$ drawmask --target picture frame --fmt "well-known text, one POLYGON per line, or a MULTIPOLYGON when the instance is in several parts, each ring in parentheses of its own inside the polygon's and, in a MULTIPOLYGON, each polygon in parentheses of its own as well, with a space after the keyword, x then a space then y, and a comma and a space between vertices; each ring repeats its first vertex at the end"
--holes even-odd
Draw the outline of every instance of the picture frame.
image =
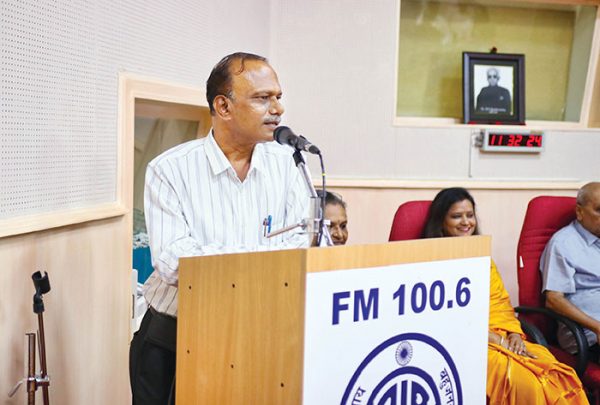
POLYGON ((463 115, 464 123, 469 124, 479 123, 497 125, 525 125, 525 54, 512 54, 463 52, 463 115))

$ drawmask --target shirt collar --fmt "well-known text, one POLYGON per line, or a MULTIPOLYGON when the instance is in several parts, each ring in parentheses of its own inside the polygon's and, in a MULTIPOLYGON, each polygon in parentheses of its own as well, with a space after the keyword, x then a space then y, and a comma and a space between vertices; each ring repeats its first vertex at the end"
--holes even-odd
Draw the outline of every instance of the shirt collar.
POLYGON ((265 163, 266 157, 265 145, 262 143, 260 143, 255 146, 252 157, 251 162, 249 173, 250 173, 254 170, 265 175, 267 170, 265 169, 266 165, 265 163))
POLYGON ((214 175, 217 175, 223 172, 232 167, 229 161, 226 157, 214 138, 213 131, 211 131, 207 137, 205 147, 206 155, 214 175))
POLYGON ((599 238, 587 230, 586 230, 575 218, 574 223, 575 228, 588 245, 589 246, 593 245, 595 243, 599 240, 599 238))
MULTIPOLYGON (((214 138, 213 131, 211 131, 207 137, 205 149, 208 160, 214 175, 218 175, 229 169, 234 173, 233 168, 221 149, 214 138)), ((261 143, 256 145, 253 151, 250 168, 248 174, 250 174, 255 170, 266 175, 265 164, 265 160, 266 158, 264 145, 261 143)))

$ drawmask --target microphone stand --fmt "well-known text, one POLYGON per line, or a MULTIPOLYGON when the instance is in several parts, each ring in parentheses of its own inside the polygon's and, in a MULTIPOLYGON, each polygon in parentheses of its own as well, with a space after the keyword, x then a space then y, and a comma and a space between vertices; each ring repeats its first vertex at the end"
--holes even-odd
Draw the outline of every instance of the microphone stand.
POLYGON ((285 227, 267 234, 266 237, 269 238, 300 227, 308 233, 313 235, 310 242, 310 246, 318 246, 324 237, 326 246, 333 246, 334 244, 324 219, 324 208, 321 201, 313 185, 304 159, 299 148, 295 148, 293 155, 294 161, 300 172, 309 191, 311 201, 310 208, 309 217, 304 219, 299 223, 285 227))
POLYGON ((309 228, 307 232, 312 232, 316 233, 316 242, 313 238, 311 245, 315 246, 319 244, 322 238, 325 237, 326 246, 333 246, 333 242, 328 229, 324 221, 324 209, 313 185, 304 159, 299 149, 296 149, 293 155, 294 160, 302 176, 309 191, 312 202, 310 215, 309 219, 317 223, 317 231, 309 228))
POLYGON ((17 391, 21 384, 25 383, 27 392, 27 401, 28 405, 35 405, 35 394, 38 388, 42 387, 43 399, 44 405, 49 405, 49 388, 50 380, 47 371, 44 326, 43 319, 44 305, 42 295, 50 291, 50 285, 47 273, 46 271, 42 277, 41 271, 37 271, 32 276, 33 283, 36 291, 33 297, 33 310, 38 316, 38 330, 40 365, 41 370, 40 374, 36 374, 35 368, 36 358, 36 333, 26 333, 28 350, 28 373, 27 377, 17 383, 13 389, 8 393, 11 398, 17 391))

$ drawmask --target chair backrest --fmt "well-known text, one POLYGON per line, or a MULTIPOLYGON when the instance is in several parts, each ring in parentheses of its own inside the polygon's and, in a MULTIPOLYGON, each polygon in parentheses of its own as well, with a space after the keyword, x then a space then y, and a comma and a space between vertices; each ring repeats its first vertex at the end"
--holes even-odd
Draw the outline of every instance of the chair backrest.
MULTIPOLYGON (((547 243, 555 232, 567 225, 575 218, 576 199, 572 197, 546 196, 540 196, 534 198, 529 202, 525 216, 517 248, 517 260, 519 292, 519 305, 526 306, 544 307, 544 299, 541 289, 541 275, 539 268, 541 255, 547 243)), ((525 316, 528 320, 534 323, 544 334, 551 333, 552 326, 543 318, 537 318, 533 316, 525 316)))
POLYGON ((409 201, 404 203, 399 206, 395 214, 390 232, 389 241, 395 241, 417 239, 421 238, 427 219, 431 202, 430 200, 421 200, 419 201, 409 201))

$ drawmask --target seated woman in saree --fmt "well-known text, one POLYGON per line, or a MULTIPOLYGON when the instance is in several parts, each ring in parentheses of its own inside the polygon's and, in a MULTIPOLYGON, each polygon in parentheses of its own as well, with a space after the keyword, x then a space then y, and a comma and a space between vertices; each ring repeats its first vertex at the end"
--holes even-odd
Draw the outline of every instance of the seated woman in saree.
MULTIPOLYGON (((516 317, 507 292, 494 262, 492 260, 490 276, 490 303, 488 341, 488 368, 486 393, 490 404, 540 405, 545 404, 585 404, 589 403, 580 381, 573 369, 557 360, 545 347, 527 341, 516 317)), ((448 188, 439 192, 431 204, 423 236, 429 238, 478 235, 478 226, 474 200, 468 191, 462 188, 448 188)))

